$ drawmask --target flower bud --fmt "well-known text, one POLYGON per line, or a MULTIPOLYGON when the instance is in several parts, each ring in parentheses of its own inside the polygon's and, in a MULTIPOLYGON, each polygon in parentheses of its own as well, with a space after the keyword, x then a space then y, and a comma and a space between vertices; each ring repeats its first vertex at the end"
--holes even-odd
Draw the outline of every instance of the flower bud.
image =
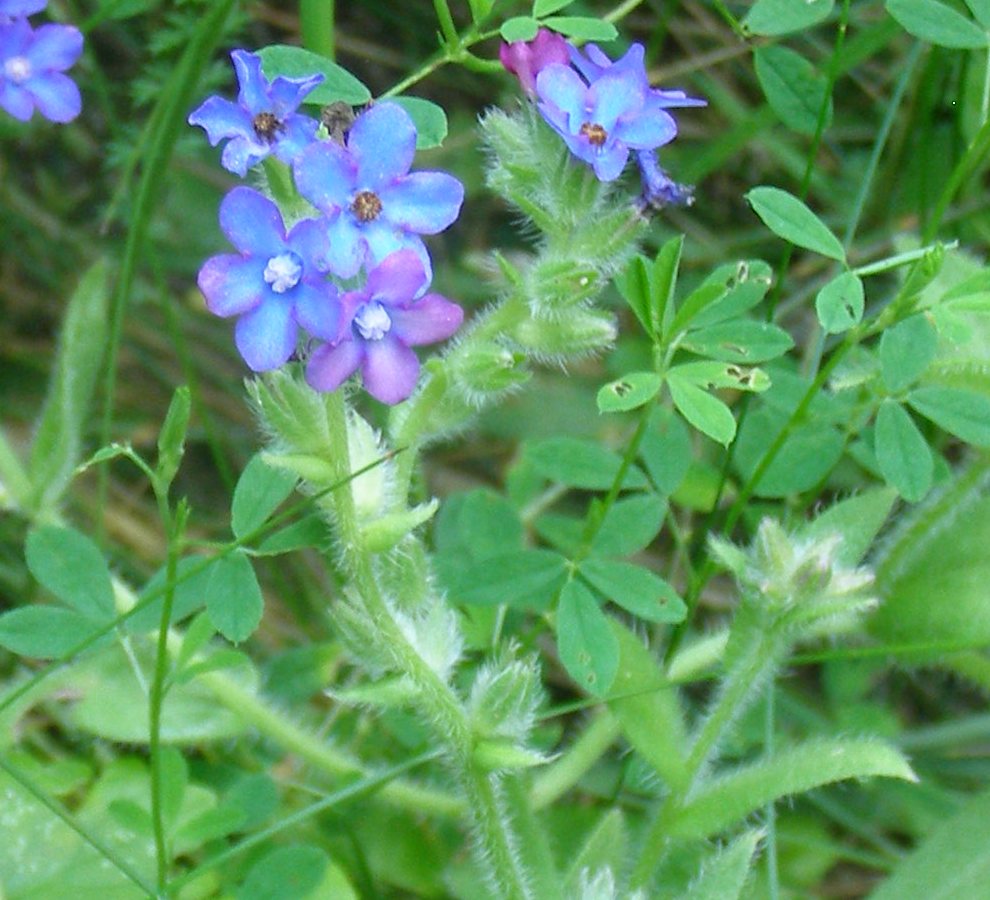
POLYGON ((512 390, 528 381, 530 374, 525 368, 525 355, 493 342, 486 342, 471 346, 471 352, 459 354, 452 360, 451 373, 452 381, 463 389, 469 396, 490 395, 512 390))
POLYGON ((544 360, 563 361, 574 357, 599 352, 612 344, 617 334, 615 321, 612 315, 602 311, 587 309, 568 310, 559 319, 541 318, 530 318, 518 324, 511 334, 512 338, 533 355, 544 360))
POLYGON ((582 265, 571 259, 539 259, 527 273, 526 288, 528 300, 537 312, 544 315, 583 303, 591 298, 601 290, 602 279, 597 269, 590 265, 582 265))

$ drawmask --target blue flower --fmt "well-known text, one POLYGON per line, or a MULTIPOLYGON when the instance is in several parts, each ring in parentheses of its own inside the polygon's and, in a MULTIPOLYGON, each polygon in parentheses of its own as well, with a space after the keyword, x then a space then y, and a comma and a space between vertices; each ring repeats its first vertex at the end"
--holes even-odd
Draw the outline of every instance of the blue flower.
POLYGON ((326 216, 335 273, 346 278, 357 274, 363 265, 374 266, 395 250, 408 249, 418 254, 429 283, 431 272, 430 260, 420 235, 439 233, 457 219, 464 195, 462 183, 444 172, 409 172, 415 152, 416 128, 409 116, 399 105, 387 102, 374 105, 359 116, 348 131, 346 146, 333 142, 319 142, 306 149, 293 166, 298 192, 326 216))
MULTIPOLYGON (((461 308, 440 295, 431 293, 420 297, 428 282, 428 276, 418 255, 407 248, 390 255, 369 272, 364 288, 344 294, 341 299, 349 326, 338 340, 322 344, 313 352, 306 369, 306 380, 318 391, 334 391, 355 372, 360 370, 364 387, 373 397, 386 404, 395 404, 407 398, 415 388, 420 368, 417 355, 409 348, 446 339, 458 329, 463 319, 461 308)), ((334 331, 332 325, 320 330, 325 333, 334 331)), ((307 327, 318 324, 310 321, 307 327)))
POLYGON ((614 63, 594 45, 589 45, 586 54, 571 47, 571 66, 549 65, 538 74, 536 84, 540 111, 544 118, 561 136, 573 154, 593 167, 596 175, 601 181, 612 181, 621 174, 631 151, 650 151, 671 141, 677 133, 676 122, 665 110, 672 107, 704 105, 704 101, 688 98, 682 91, 665 91, 651 88, 645 71, 643 46, 635 43, 622 58, 614 63))
POLYGON ((280 212, 273 202, 248 187, 236 187, 224 199, 220 208, 220 227, 239 253, 215 256, 206 261, 198 275, 198 283, 210 311, 221 317, 239 316, 235 329, 235 343, 251 370, 264 371, 278 367, 288 360, 296 348, 299 318, 320 322, 319 336, 337 338, 344 321, 336 287, 324 277, 329 268, 328 249, 324 230, 316 220, 302 220, 287 235, 280 212))
POLYGON ((272 154, 289 165, 315 138, 318 124, 315 120, 295 112, 301 102, 325 77, 321 74, 299 79, 276 77, 271 83, 262 73, 260 57, 242 50, 236 50, 231 53, 239 84, 238 103, 215 96, 209 98, 189 116, 188 123, 204 128, 213 147, 222 140, 230 139, 223 152, 221 161, 224 168, 243 177, 248 169, 272 154))
POLYGON ((81 110, 81 98, 77 85, 63 72, 76 62, 83 50, 83 37, 79 30, 71 26, 46 24, 34 31, 25 18, 0 25, 0 106, 16 119, 28 122, 36 108, 44 118, 64 124, 78 116, 81 110))
POLYGON ((673 181, 659 164, 654 151, 638 151, 637 162, 640 170, 643 186, 640 201, 642 210, 659 210, 670 205, 687 206, 693 203, 693 188, 673 181))
POLYGON ((47 4, 47 0, 0 0, 0 24, 4 24, 16 19, 26 17, 43 10, 47 4))

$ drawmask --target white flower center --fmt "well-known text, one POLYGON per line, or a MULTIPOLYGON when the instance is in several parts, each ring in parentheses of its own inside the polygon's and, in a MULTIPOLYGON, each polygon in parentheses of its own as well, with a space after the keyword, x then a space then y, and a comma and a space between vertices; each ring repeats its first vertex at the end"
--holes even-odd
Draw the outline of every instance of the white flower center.
POLYGON ((296 286, 302 276, 302 261, 295 253, 287 252, 269 259, 264 271, 264 281, 270 285, 273 291, 280 294, 284 293, 296 286))
POLYGON ((375 341, 381 340, 391 327, 391 321, 383 306, 378 301, 372 301, 363 305, 358 311, 353 321, 363 339, 375 341))
POLYGON ((15 56, 5 61, 3 71, 6 78, 15 84, 20 85, 29 79, 32 74, 32 69, 30 61, 26 57, 20 56, 15 56))

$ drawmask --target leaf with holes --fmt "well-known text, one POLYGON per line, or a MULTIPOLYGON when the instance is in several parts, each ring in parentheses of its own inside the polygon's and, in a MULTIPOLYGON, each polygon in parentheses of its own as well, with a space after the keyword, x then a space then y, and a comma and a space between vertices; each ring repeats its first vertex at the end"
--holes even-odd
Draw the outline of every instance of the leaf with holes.
POLYGON ((580 686, 594 695, 602 696, 607 693, 617 673, 619 660, 618 642, 609 625, 609 620, 590 591, 577 581, 569 581, 561 592, 556 621, 557 644, 561 660, 568 672, 580 686))
POLYGON ((661 376, 653 372, 632 372, 604 386, 598 391, 596 399, 599 411, 603 413, 630 411, 646 404, 656 396, 662 384, 661 376))
POLYGON ((775 325, 750 319, 739 319, 710 326, 689 332, 680 345, 685 349, 710 359, 736 363, 755 363, 764 362, 781 356, 793 347, 793 340, 787 332, 775 325))
POLYGON ((579 572, 584 579, 607 599, 642 619, 658 623, 672 624, 683 621, 687 607, 670 584, 651 571, 641 566, 619 561, 590 557, 580 563, 579 572))
POLYGON ((668 386, 674 403, 680 413, 691 425, 725 447, 732 441, 736 432, 736 423, 731 411, 725 403, 687 380, 677 377, 675 372, 670 372, 668 378, 668 386))
POLYGON ((815 303, 818 320, 826 333, 835 334, 843 332, 856 325, 861 321, 864 310, 864 288, 861 279, 852 272, 847 271, 842 273, 827 283, 818 293, 815 303))

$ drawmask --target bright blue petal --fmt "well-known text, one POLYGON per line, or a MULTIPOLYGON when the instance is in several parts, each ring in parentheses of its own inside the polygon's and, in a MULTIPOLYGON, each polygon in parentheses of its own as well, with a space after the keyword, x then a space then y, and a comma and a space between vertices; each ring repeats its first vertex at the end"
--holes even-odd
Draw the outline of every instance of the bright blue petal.
POLYGON ((602 150, 595 154, 592 163, 596 177, 603 182, 613 181, 619 177, 628 159, 629 149, 620 141, 616 141, 605 146, 602 150))
POLYGON ((244 360, 253 371, 266 371, 283 365, 295 350, 298 330, 293 314, 292 301, 286 297, 269 296, 257 308, 238 319, 235 328, 235 343, 244 360))
POLYGON ((570 56, 572 65, 578 70, 588 83, 594 82, 608 68, 612 65, 612 61, 596 44, 590 43, 581 48, 570 46, 570 56))
POLYGON ((464 313, 460 306, 437 294, 428 294, 406 308, 388 310, 392 323, 391 334, 408 346, 417 346, 435 343, 449 337, 455 333, 463 322, 464 313))
POLYGON ((329 258, 332 272, 343 278, 349 278, 357 275, 361 268, 365 264, 367 255, 366 244, 367 229, 359 228, 352 216, 346 212, 340 212, 326 225, 329 244, 329 258))
POLYGON ((0 80, 0 106, 9 114, 20 121, 28 121, 33 114, 35 105, 33 97, 22 87, 0 80))
POLYGON ((316 390, 325 392, 334 391, 356 371, 363 361, 364 351, 363 343, 353 339, 347 339, 334 346, 324 343, 314 351, 307 365, 305 375, 307 383, 316 390))
POLYGON ((347 142, 348 149, 357 162, 356 187, 377 192, 392 180, 407 173, 412 163, 415 152, 416 128, 408 114, 398 104, 383 102, 373 106, 358 117, 349 131, 347 142))
POLYGON ((328 282, 318 285, 303 282, 298 285, 293 294, 293 298, 296 320, 303 329, 313 336, 332 343, 339 340, 344 326, 342 305, 335 287, 328 282))
POLYGON ((5 15, 12 18, 29 16, 44 9, 47 4, 47 0, 0 0, 0 17, 5 15))
POLYGON ((368 273, 364 291, 368 298, 372 298, 388 306, 399 306, 409 303, 428 286, 427 274, 419 256, 414 250, 406 248, 392 253, 385 257, 382 262, 368 273))
POLYGON ((416 172, 397 179, 378 194, 382 202, 382 217, 403 230, 424 234, 435 234, 445 229, 457 218, 463 201, 464 191, 462 184, 454 177, 442 172, 416 172))
POLYGON ((329 240, 326 231, 326 224, 323 220, 307 219, 299 222, 292 228, 285 242, 288 249, 296 253, 304 262, 305 277, 315 272, 324 273, 329 272, 331 268, 329 240))
POLYGON ((427 281, 423 288, 424 292, 432 277, 432 266, 428 252, 421 238, 414 234, 398 231, 379 220, 364 229, 364 237, 367 243, 370 265, 378 265, 391 254, 404 249, 415 252, 423 266, 427 281))
POLYGON ((223 139, 254 134, 251 116, 238 105, 218 96, 212 96, 190 114, 187 121, 192 125, 204 128, 211 145, 215 146, 223 139))
POLYGON ((60 72, 52 72, 30 80, 30 91, 33 95, 38 109, 45 118, 58 123, 67 123, 76 118, 81 112, 82 102, 78 87, 72 79, 60 72))
POLYGON ((257 307, 271 293, 263 279, 263 272, 267 261, 262 258, 247 258, 230 254, 211 257, 204 263, 198 275, 197 283, 206 300, 207 307, 213 314, 223 317, 243 314, 257 307))
POLYGON ((631 77, 605 75, 589 87, 588 96, 591 107, 588 120, 602 126, 610 137, 621 117, 630 121, 642 108, 646 96, 631 77))
POLYGON ((76 27, 54 24, 45 24, 35 31, 31 46, 25 55, 36 71, 62 71, 72 66, 79 58, 83 49, 83 35, 76 27))
POLYGON ((663 110, 656 110, 649 113, 644 112, 627 122, 619 122, 612 135, 633 149, 640 150, 654 149, 672 140, 677 132, 675 120, 663 110))
POLYGON ((221 165, 228 171, 238 175, 242 178, 246 176, 248 170, 269 156, 271 151, 270 145, 255 138, 238 136, 231 139, 224 149, 221 156, 221 165))
POLYGON ((386 404, 393 405, 407 398, 414 389, 418 378, 420 367, 419 361, 415 353, 390 334, 377 341, 369 341, 364 344, 364 363, 361 367, 363 386, 374 398, 386 404))
POLYGON ((299 157, 303 150, 315 141, 318 124, 315 120, 299 115, 291 115, 284 123, 284 127, 279 133, 273 147, 273 151, 277 158, 290 165, 299 157))
POLYGON ((344 148, 332 142, 319 142, 308 147, 294 163, 293 168, 296 186, 300 194, 323 213, 330 213, 346 207, 356 189, 357 170, 354 161, 344 148))
POLYGON ((574 70, 568 67, 557 64, 553 64, 542 70, 537 77, 536 86, 541 108, 546 104, 552 105, 566 115, 569 131, 576 132, 586 119, 585 114, 587 87, 574 70))
POLYGON ((271 112, 271 103, 269 97, 269 84, 262 71, 260 56, 241 50, 236 50, 231 53, 239 84, 238 103, 250 113, 252 117, 262 112, 271 112))
POLYGON ((280 212, 273 202, 251 188, 240 186, 233 189, 225 196, 221 204, 219 216, 221 229, 231 242, 241 253, 263 256, 267 259, 285 251, 285 232, 280 212))
POLYGON ((309 94, 316 86, 323 82, 325 77, 321 72, 311 76, 303 78, 296 78, 276 77, 270 87, 269 94, 271 105, 271 110, 278 119, 284 120, 298 108, 305 96, 309 94))

